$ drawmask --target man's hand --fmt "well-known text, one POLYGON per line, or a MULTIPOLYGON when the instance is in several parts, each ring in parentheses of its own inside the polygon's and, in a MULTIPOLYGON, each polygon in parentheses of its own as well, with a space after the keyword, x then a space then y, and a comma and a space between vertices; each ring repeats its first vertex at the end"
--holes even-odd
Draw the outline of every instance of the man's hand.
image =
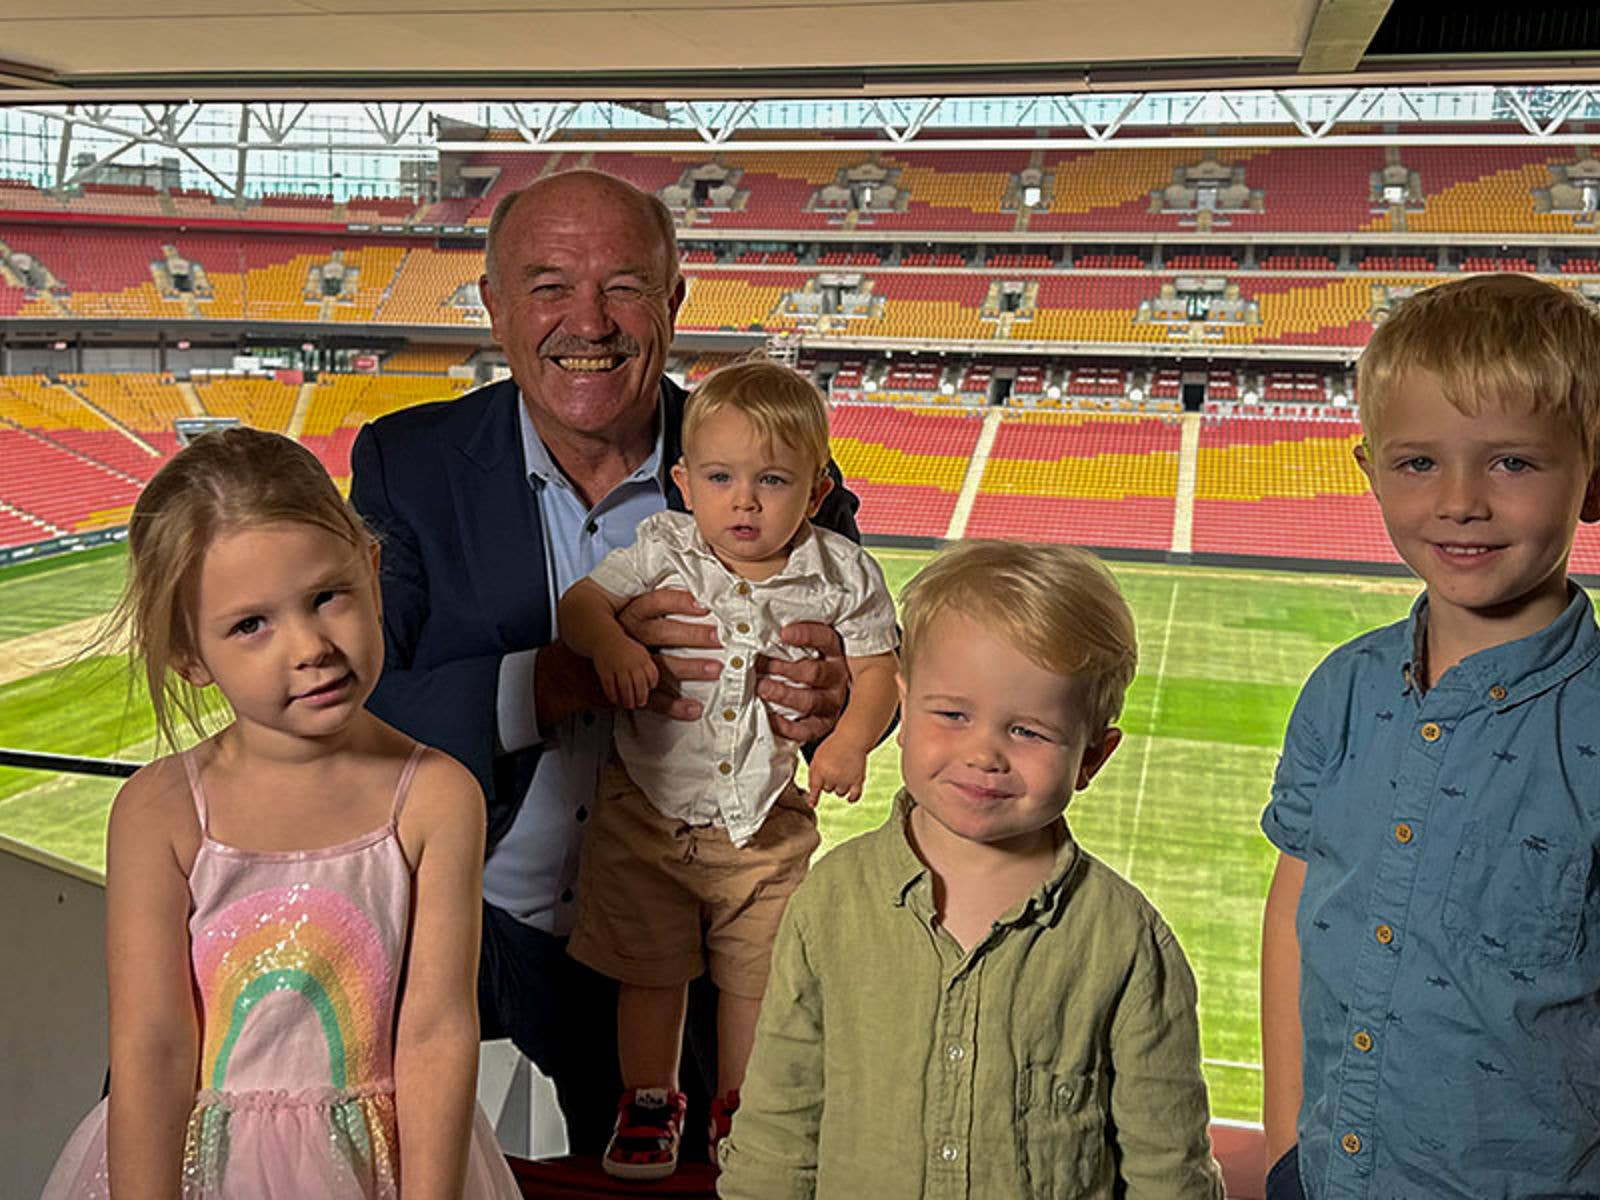
POLYGON ((818 622, 798 622, 784 627, 779 634, 785 644, 808 648, 821 656, 791 661, 760 655, 755 662, 758 675, 757 695, 767 703, 770 725, 777 735, 805 744, 819 741, 833 731, 848 698, 850 675, 841 638, 831 626, 818 622), (771 710, 774 703, 803 715, 798 719, 791 719, 771 710))
MULTIPOLYGON (((660 589, 634 597, 615 616, 630 636, 655 652, 665 649, 718 649, 721 645, 713 624, 678 619, 682 617, 703 617, 709 612, 684 589, 660 589)), ((718 659, 656 654, 654 660, 661 674, 644 707, 677 720, 696 720, 701 716, 702 704, 680 694, 679 683, 686 680, 710 680, 719 677, 723 665, 718 659)))

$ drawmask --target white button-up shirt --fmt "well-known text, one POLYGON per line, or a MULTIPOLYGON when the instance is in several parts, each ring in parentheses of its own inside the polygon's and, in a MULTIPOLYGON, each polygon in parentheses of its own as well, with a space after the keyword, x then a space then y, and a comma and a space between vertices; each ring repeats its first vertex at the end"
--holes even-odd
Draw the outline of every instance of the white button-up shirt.
POLYGON ((588 576, 611 596, 626 599, 661 587, 686 588, 710 614, 698 620, 716 627, 722 651, 675 650, 684 657, 720 657, 724 669, 716 680, 684 681, 682 693, 704 705, 699 721, 678 721, 641 709, 618 714, 615 725, 616 751, 631 778, 664 816, 692 824, 723 824, 735 845, 744 845, 753 837, 794 774, 799 743, 775 735, 756 689, 756 655, 797 661, 808 653, 779 640, 781 628, 799 621, 816 621, 832 626, 841 637, 847 657, 862 658, 895 650, 898 640, 894 608, 880 568, 862 548, 841 535, 804 524, 784 568, 765 581, 746 581, 726 568, 703 539, 689 514, 664 510, 641 521, 633 545, 610 553, 588 576))

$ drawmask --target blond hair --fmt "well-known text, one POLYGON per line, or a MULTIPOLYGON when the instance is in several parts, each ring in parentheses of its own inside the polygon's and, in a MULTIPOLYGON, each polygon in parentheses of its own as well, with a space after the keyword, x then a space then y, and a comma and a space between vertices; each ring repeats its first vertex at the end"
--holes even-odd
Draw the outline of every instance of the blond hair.
POLYGON ((1105 729, 1116 719, 1138 663, 1134 619, 1113 577, 1096 556, 1072 546, 967 539, 949 545, 909 582, 901 596, 903 630, 900 654, 903 672, 909 677, 933 622, 943 613, 956 612, 988 628, 1042 668, 1080 680, 1086 687, 1086 725, 1092 733, 1105 729))
POLYGON ((810 379, 790 368, 759 356, 724 366, 708 374, 688 397, 682 424, 682 441, 686 458, 705 419, 722 410, 741 412, 767 443, 787 445, 807 456, 813 463, 817 479, 824 474, 830 458, 827 401, 810 379))
POLYGON ((358 515, 348 506, 312 452, 284 436, 241 426, 203 434, 168 461, 145 486, 133 509, 128 528, 129 570, 127 583, 113 619, 115 627, 127 631, 135 661, 142 666, 160 735, 176 746, 175 708, 198 734, 205 734, 202 691, 187 681, 180 671, 198 660, 194 626, 199 572, 208 548, 218 534, 235 529, 282 522, 315 526, 364 551, 374 542, 358 515))
POLYGON ((1506 273, 1481 275, 1436 286, 1404 299, 1376 330, 1358 363, 1357 400, 1364 433, 1370 440, 1385 405, 1399 392, 1408 373, 1419 369, 1434 376, 1445 399, 1465 415, 1477 415, 1487 403, 1552 415, 1568 423, 1583 440, 1587 460, 1593 462, 1600 443, 1600 312, 1577 295, 1524 275, 1506 273))

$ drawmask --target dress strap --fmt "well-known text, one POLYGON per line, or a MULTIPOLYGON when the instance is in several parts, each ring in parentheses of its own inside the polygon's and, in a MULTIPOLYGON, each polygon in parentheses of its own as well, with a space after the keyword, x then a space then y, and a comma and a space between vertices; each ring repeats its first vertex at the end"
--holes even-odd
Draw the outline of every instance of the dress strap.
POLYGON ((397 828, 411 783, 419 763, 428 747, 417 741, 402 771, 397 784, 391 818, 391 825, 397 828))
POLYGON ((193 748, 181 752, 180 757, 184 766, 196 811, 202 836, 208 836, 208 825, 207 806, 201 781, 199 767, 195 760, 193 748))

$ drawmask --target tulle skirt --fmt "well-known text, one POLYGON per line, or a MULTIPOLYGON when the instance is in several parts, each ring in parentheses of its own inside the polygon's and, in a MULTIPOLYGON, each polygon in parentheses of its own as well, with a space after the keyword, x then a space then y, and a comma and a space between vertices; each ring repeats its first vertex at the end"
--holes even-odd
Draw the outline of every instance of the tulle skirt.
MULTIPOLYGON (((393 1092, 385 1089, 310 1092, 198 1093, 183 1143, 182 1200, 280 1200, 285 1197, 325 1197, 329 1200, 399 1200, 398 1146, 393 1092)), ((109 1200, 106 1153, 107 1101, 103 1101, 76 1127, 45 1186, 42 1200, 109 1200)), ((465 1195, 471 1200, 519 1200, 520 1194, 482 1110, 475 1108, 468 1158, 465 1195)))

